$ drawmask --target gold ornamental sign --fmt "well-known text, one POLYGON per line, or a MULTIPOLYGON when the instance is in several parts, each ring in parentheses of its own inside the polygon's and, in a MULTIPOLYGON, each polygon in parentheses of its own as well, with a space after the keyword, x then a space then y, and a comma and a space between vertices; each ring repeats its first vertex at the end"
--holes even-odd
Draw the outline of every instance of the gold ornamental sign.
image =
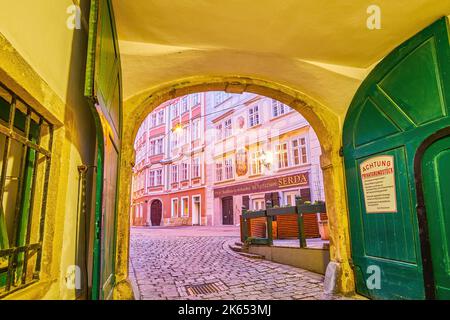
POLYGON ((243 176, 247 174, 248 170, 248 161, 247 150, 244 148, 240 148, 242 149, 237 150, 236 155, 236 172, 238 176, 243 176))

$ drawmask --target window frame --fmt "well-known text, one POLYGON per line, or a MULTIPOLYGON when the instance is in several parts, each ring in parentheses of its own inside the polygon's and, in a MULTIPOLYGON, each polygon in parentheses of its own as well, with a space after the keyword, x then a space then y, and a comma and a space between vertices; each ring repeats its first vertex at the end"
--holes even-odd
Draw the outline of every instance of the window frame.
POLYGON ((0 282, 5 282, 0 285, 0 299, 32 283, 39 281, 42 261, 42 246, 44 235, 47 201, 52 155, 54 129, 53 124, 2 83, 0 82, 1 102, 9 107, 9 111, 1 105, 0 112, 0 135, 4 140, 4 146, 2 154, 2 162, 0 168, 0 217, 3 227, 0 231, 0 261, 4 261, 6 268, 0 270, 0 282), (15 216, 11 241, 7 233, 7 225, 6 214, 3 210, 3 203, 6 188, 7 172, 12 153, 10 146, 12 142, 17 143, 21 149, 19 173, 17 180, 18 185, 15 199, 14 212, 15 216), (28 260, 35 256, 33 272, 28 275, 28 260), (32 221, 40 221, 37 230, 32 230, 32 221), (42 168, 43 172, 42 181, 37 178, 37 173, 42 168), (32 231, 37 241, 31 240, 32 231), (41 208, 39 212, 32 210, 37 207, 41 208), (1 112, 7 118, 2 119, 1 112), (38 196, 35 194, 39 186, 38 196))
POLYGON ((230 180, 234 179, 234 167, 233 162, 234 162, 232 157, 228 157, 224 159, 225 178, 225 180, 230 180), (227 162, 229 161, 230 165, 227 166, 227 162), (231 176, 228 175, 228 173, 231 173, 231 176))
POLYGON ((251 107, 250 107, 248 111, 248 127, 251 128, 257 126, 261 124, 261 119, 260 114, 259 105, 255 105, 251 107))
POLYGON ((179 217, 179 200, 176 196, 175 198, 171 198, 171 216, 172 218, 179 217), (174 203, 176 203, 176 213, 174 209, 175 207, 174 203))
POLYGON ((279 142, 279 143, 275 145, 275 153, 277 157, 277 169, 280 170, 287 168, 290 166, 289 151, 289 145, 288 141, 282 141, 284 142, 279 142), (280 166, 280 163, 282 163, 280 160, 280 155, 283 154, 283 160, 287 161, 286 162, 286 165, 282 166, 280 166), (285 145, 286 147, 286 149, 282 148, 284 149, 278 148, 282 146, 285 145))
POLYGON ((178 170, 178 165, 176 164, 172 164, 171 167, 171 182, 172 184, 174 183, 178 183, 179 181, 178 172, 179 168, 178 170))
POLYGON ((202 178, 201 177, 201 161, 200 156, 197 156, 192 158, 192 179, 202 178), (198 162, 198 163, 195 162, 199 161, 198 162))
POLYGON ((189 217, 189 211, 190 207, 189 202, 189 196, 184 196, 182 197, 181 198, 181 203, 180 207, 181 211, 181 217, 189 217), (186 202, 187 204, 187 214, 184 213, 185 206, 184 205, 186 202))
POLYGON ((309 146, 307 137, 306 135, 302 135, 291 139, 290 143, 291 153, 291 162, 293 166, 309 165, 310 161, 309 146), (299 153, 298 157, 300 161, 300 157, 301 159, 302 160, 298 163, 295 162, 295 151, 298 149, 299 153), (299 143, 303 138, 305 142, 306 143, 302 144, 299 143), (297 142, 297 147, 294 147, 292 143, 297 142), (303 156, 306 156, 306 162, 303 162, 303 156), (303 155, 303 150, 302 151, 303 148, 305 152, 303 155))

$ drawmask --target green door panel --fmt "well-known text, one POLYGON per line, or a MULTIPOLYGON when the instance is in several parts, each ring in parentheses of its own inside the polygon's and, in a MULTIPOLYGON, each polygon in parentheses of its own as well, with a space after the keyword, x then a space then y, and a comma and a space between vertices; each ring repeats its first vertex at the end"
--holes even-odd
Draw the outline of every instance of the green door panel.
POLYGON ((118 183, 117 179, 121 141, 122 101, 122 89, 120 59, 118 41, 112 4, 111 0, 92 0, 90 11, 88 54, 86 76, 85 95, 90 99, 96 125, 97 139, 97 158, 96 197, 92 287, 92 299, 111 299, 115 283, 115 257, 117 202, 117 193, 118 183))
POLYGON ((400 64, 393 69, 380 83, 379 85, 386 93, 416 125, 419 125, 445 116, 445 105, 443 102, 443 97, 441 85, 441 79, 436 54, 436 47, 435 38, 433 37, 427 40, 403 59, 400 64))
POLYGON ((383 299, 422 299, 426 298, 421 248, 423 237, 419 232, 420 225, 417 216, 417 202, 414 160, 417 150, 425 139, 441 129, 450 125, 450 47, 447 18, 443 17, 392 51, 371 73, 358 90, 350 106, 344 123, 343 136, 343 144, 352 250, 352 259, 354 266, 357 292, 372 298, 383 299), (393 156, 396 209, 391 212, 366 213, 366 201, 362 184, 360 164, 366 160, 378 156, 393 156), (379 288, 369 285, 371 274, 370 270, 373 266, 379 267, 381 275, 379 288))
POLYGON ((423 190, 425 201, 426 211, 428 226, 435 285, 436 297, 442 299, 450 299, 450 199, 450 136, 436 142, 429 147, 424 154, 422 163, 423 190))

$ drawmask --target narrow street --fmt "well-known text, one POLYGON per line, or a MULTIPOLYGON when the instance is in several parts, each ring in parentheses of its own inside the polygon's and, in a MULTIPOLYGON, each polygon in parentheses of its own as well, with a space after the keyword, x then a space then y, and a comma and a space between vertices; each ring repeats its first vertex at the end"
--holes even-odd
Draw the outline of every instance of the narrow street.
POLYGON ((322 285, 324 276, 304 270, 275 263, 270 261, 248 258, 231 251, 228 245, 239 240, 239 229, 235 227, 189 227, 173 228, 131 228, 131 272, 130 277, 134 284, 136 298, 156 300, 172 299, 255 300, 259 299, 280 300, 338 299, 341 297, 324 295, 322 285), (211 293, 201 294, 190 294, 186 286, 194 286, 208 283, 211 293))

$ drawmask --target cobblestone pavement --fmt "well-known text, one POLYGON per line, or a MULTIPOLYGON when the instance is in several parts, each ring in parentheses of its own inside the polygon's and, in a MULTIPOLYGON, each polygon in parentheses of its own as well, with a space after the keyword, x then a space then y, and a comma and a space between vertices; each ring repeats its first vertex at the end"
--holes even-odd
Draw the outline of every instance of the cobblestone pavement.
POLYGON ((257 260, 244 257, 230 250, 227 244, 239 240, 239 230, 235 227, 210 228, 206 227, 182 227, 180 228, 133 228, 131 234, 131 272, 130 276, 137 292, 137 298, 154 300, 165 299, 172 299, 253 300, 259 299, 276 300, 309 299, 341 299, 337 296, 323 295, 323 276, 301 269, 264 260, 257 260), (199 295, 189 295, 186 286, 199 284, 213 284, 218 292, 199 295))

